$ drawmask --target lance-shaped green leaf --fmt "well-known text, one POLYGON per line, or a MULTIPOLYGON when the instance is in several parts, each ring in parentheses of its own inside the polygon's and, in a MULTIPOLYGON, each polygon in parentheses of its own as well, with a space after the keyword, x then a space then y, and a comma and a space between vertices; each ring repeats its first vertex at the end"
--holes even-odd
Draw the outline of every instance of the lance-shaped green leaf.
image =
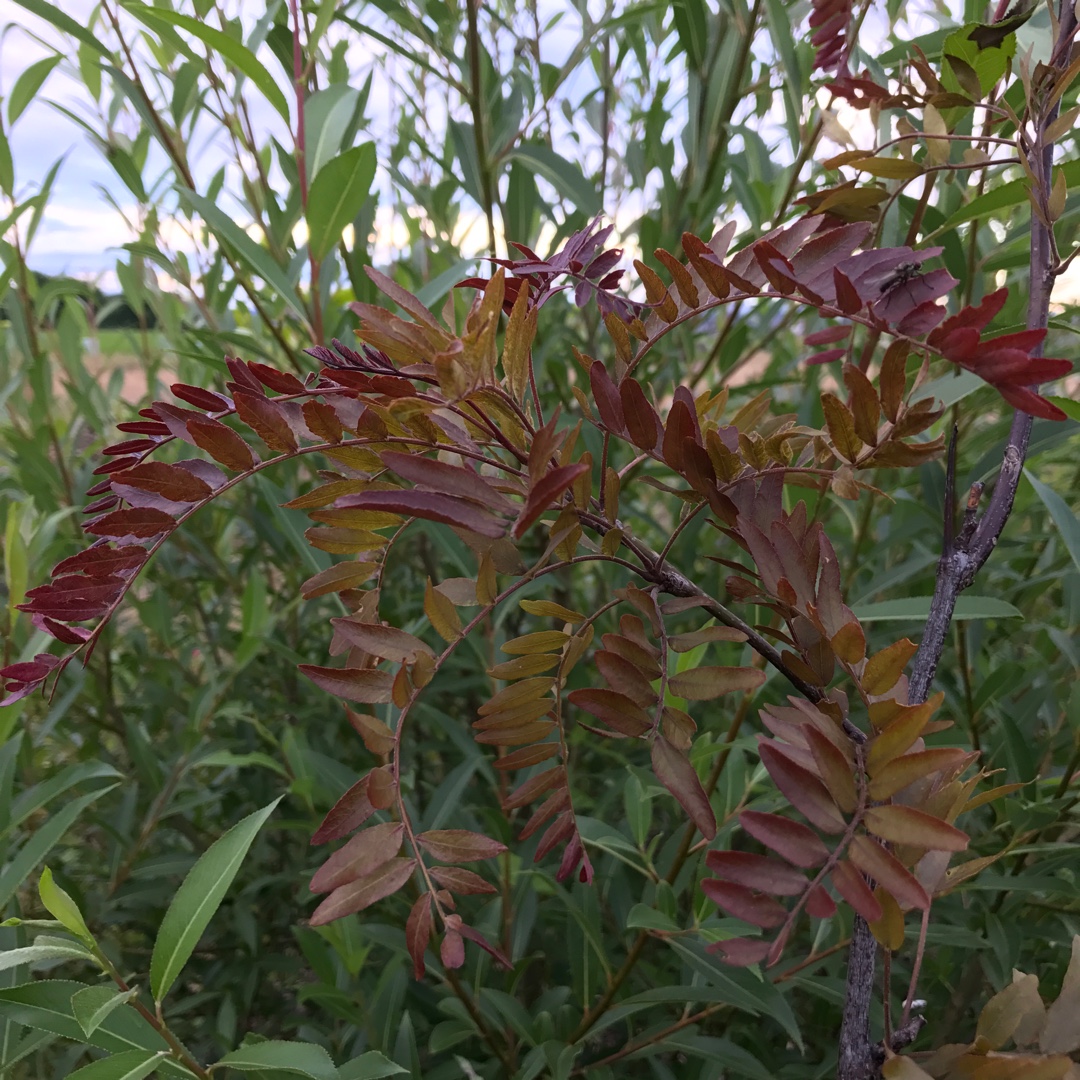
POLYGON ((1080 520, 1060 495, 1042 482, 1025 469, 1024 474, 1046 507, 1061 535, 1062 540, 1077 569, 1080 569, 1080 520))
POLYGON ((54 5, 43 0, 15 0, 21 7, 45 20, 64 33, 68 34, 105 57, 109 56, 108 51, 94 34, 76 20, 65 14, 54 5))
POLYGON ((108 985, 88 986, 72 995, 71 1006, 74 1017, 88 1038, 94 1033, 115 1010, 125 1005, 139 994, 137 986, 121 993, 108 985))
POLYGON ((326 257, 341 237, 344 229, 355 220, 369 194, 376 167, 376 155, 373 143, 368 142, 348 150, 327 162, 315 177, 310 188, 307 215, 311 253, 319 261, 326 257))
POLYGON ((66 939, 42 935, 35 939, 35 944, 21 948, 0 952, 0 971, 45 960, 94 960, 93 954, 83 946, 66 939))
POLYGON ((68 1080, 142 1080, 157 1070, 162 1059, 168 1055, 165 1051, 151 1052, 132 1049, 94 1062, 69 1074, 68 1080))
POLYGON ((280 797, 267 806, 245 818, 214 843, 195 864, 180 887, 166 913, 154 944, 150 970, 151 988, 155 1000, 160 1002, 179 975, 225 895, 257 833, 280 801, 280 797))
POLYGON ((296 286, 283 268, 276 263, 270 253, 249 236, 235 221, 211 200, 191 190, 181 186, 179 190, 184 199, 202 218, 218 238, 235 251, 254 272, 276 291, 300 319, 307 318, 296 294, 296 286))
POLYGON ((280 1040, 270 1040, 243 1046, 225 1055, 217 1064, 242 1072, 259 1072, 270 1069, 274 1074, 282 1073, 307 1077, 311 1080, 339 1080, 339 1073, 328 1053, 324 1048, 315 1044, 280 1040))
POLYGON ((406 1069, 386 1057, 378 1051, 370 1051, 350 1061, 341 1066, 339 1070, 340 1080, 379 1080, 383 1078, 408 1073, 406 1069))
POLYGON ((61 888, 55 882, 50 870, 47 866, 42 872, 39 882, 39 896, 44 907, 68 930, 87 943, 93 943, 93 938, 75 901, 61 888))

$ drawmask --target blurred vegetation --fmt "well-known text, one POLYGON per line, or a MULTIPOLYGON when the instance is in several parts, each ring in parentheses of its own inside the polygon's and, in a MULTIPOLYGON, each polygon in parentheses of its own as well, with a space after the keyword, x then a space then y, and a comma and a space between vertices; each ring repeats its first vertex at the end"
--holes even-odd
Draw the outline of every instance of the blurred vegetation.
MULTIPOLYGON (((5 195, 0 342, 0 529, 5 557, 0 622, 4 664, 44 651, 49 641, 16 608, 56 562, 82 548, 79 515, 117 421, 135 419, 139 403, 124 397, 124 369, 138 368, 149 399, 175 381, 223 385, 225 353, 311 372, 310 344, 353 339, 347 300, 376 300, 363 267, 376 264, 432 307, 467 304, 451 287, 512 240, 546 252, 604 211, 627 246, 645 253, 736 219, 743 243, 796 214, 798 198, 825 183, 823 134, 841 123, 812 79, 805 3, 777 0, 621 4, 330 0, 302 5, 305 154, 297 158, 293 38, 285 3, 102 0, 85 24, 38 0, 27 2, 11 40, 41 39, 51 52, 27 66, 2 101, 6 131, 49 101, 116 172, 110 195, 138 226, 116 260, 121 296, 109 301, 81 280, 35 274, 35 248, 63 160, 40 177, 0 146, 0 187, 5 195), (351 227, 316 258, 304 222, 324 168, 370 141, 378 164, 370 190, 346 179, 351 227), (104 333, 122 307, 137 325, 104 333)), ((556 885, 551 866, 521 863, 512 895, 515 973, 501 982, 471 953, 460 983, 477 988, 471 1013, 447 973, 414 983, 401 929, 407 907, 308 928, 312 830, 370 760, 339 707, 299 677, 294 665, 325 658, 333 604, 299 600, 299 583, 331 560, 305 542, 303 515, 279 508, 313 477, 309 465, 294 463, 217 501, 166 545, 84 669, 68 668, 51 700, 28 698, 0 710, 0 902, 8 915, 43 918, 34 886, 45 862, 76 902, 116 968, 144 986, 154 937, 178 885, 200 854, 239 820, 285 795, 253 846, 167 1008, 167 1019, 198 1060, 213 1060, 251 1035, 319 1043, 351 1077, 380 1076, 372 1050, 424 1080, 510 1076, 479 1035, 487 1027, 511 1033, 520 1076, 817 1078, 833 1071, 846 927, 834 920, 800 946, 813 965, 788 964, 771 983, 723 967, 688 933, 705 916, 692 876, 661 886, 626 865, 625 851, 661 868, 673 858, 681 814, 650 776, 608 743, 583 745, 577 770, 594 834, 595 886, 556 885), (642 927, 673 932, 649 939, 623 989, 627 999, 583 1045, 561 1048, 642 927), (632 1036, 646 1046, 635 1058, 590 1068, 632 1036), (654 851, 657 830, 676 839, 654 851)), ((981 811, 975 853, 1000 859, 935 906, 920 989, 938 1039, 968 1039, 980 1005, 1022 968, 1057 990, 1080 919, 1080 678, 1080 409, 1061 397, 1069 422, 1036 422, 1026 480, 998 549, 963 606, 937 678, 956 745, 971 743, 1018 793, 981 811)), ((854 504, 826 496, 816 507, 838 549, 849 603, 878 634, 876 648, 922 625, 873 604, 930 597, 941 536, 945 468, 933 461, 854 504)), ((820 425, 815 389, 830 369, 805 366, 810 320, 767 299, 684 326, 658 346, 650 375, 656 386, 729 387, 737 405, 763 391, 820 425)), ((970 301, 1004 280, 1012 292, 1000 326, 1024 324, 1029 207, 1023 192, 959 227, 949 223, 964 205, 1020 174, 1014 169, 979 184, 939 183, 928 203, 902 190, 880 222, 879 245, 902 244, 915 214, 970 301)), ((466 728, 487 681, 465 660, 416 719, 410 784, 426 828, 460 822, 499 835, 498 778, 466 728)), ((988 386, 945 372, 937 388, 960 430, 958 488, 993 477, 1012 413, 988 386)), ((571 403, 572 347, 600 356, 611 350, 595 312, 556 295, 542 313, 536 356, 545 403, 571 403)), ((398 627, 418 615, 425 577, 461 574, 463 550, 446 529, 424 525, 402 547, 385 600, 398 627)), ((0 1073, 26 1080, 65 1076, 89 1060, 84 1049, 6 1012, 0 1073)), ((714 800, 722 814, 772 801, 749 728, 735 740, 714 800)), ((855 58, 885 78, 908 56, 906 6, 894 1, 872 14, 881 52, 855 58)), ((726 571, 708 562, 709 530, 688 528, 679 541, 719 595, 726 571)), ((1076 307, 1055 308, 1048 355, 1074 355, 1076 307)), ((618 581, 601 571, 564 584, 577 603, 602 603, 618 581)), ((940 52, 945 13, 927 7, 917 44, 940 52)), ((1071 195, 1057 229, 1062 251, 1077 241, 1080 203, 1071 195)), ((630 510, 648 521, 657 494, 643 483, 623 493, 630 510)), ((700 726, 718 745, 730 721, 719 704, 700 726)), ((81 978, 80 965, 57 959, 36 965, 54 978, 81 978)), ((473 908, 476 925, 498 925, 498 898, 473 908)), ((8 988, 33 978, 26 966, 0 972, 8 988)), ((26 927, 6 927, 0 946, 25 945, 26 927)), ((1066 131, 1062 153, 1075 160, 1077 134, 1066 131)), ((492 634, 516 632, 512 611, 492 634)))

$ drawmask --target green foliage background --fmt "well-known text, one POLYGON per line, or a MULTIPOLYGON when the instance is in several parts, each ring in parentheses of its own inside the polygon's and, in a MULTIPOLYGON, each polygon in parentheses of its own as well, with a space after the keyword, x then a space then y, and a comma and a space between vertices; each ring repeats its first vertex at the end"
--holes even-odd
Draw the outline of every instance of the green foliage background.
MULTIPOLYGON (((550 250, 602 209, 633 248, 647 253, 735 218, 746 241, 794 214, 798 196, 825 183, 822 96, 813 92, 805 5, 784 0, 609 4, 490 3, 475 17, 452 0, 306 3, 306 184, 284 118, 295 115, 292 44, 286 4, 103 1, 87 27, 42 0, 25 0, 17 31, 57 44, 56 58, 31 64, 8 91, 1 114, 8 130, 65 75, 83 86, 89 108, 60 103, 139 207, 140 236, 117 259, 124 300, 143 325, 96 335, 107 362, 90 353, 96 325, 83 282, 34 277, 34 241, 61 165, 32 176, 0 139, 0 185, 6 197, 0 342, 0 520, 4 549, 3 662, 29 658, 47 642, 15 608, 58 560, 80 549, 79 514, 117 420, 134 419, 138 405, 121 399, 125 368, 141 370, 151 396, 173 381, 224 382, 224 352, 312 371, 307 345, 352 336, 346 301, 377 299, 362 267, 376 263, 436 310, 469 272, 493 235, 550 250), (225 163, 205 176, 199 152, 211 135, 225 163), (302 227, 306 185, 311 232, 324 257, 311 264, 302 227), (178 226, 190 235, 184 251, 169 244, 178 226)), ((314 827, 370 759, 338 706, 299 677, 295 664, 324 661, 332 605, 298 600, 299 583, 331 560, 304 542, 302 515, 279 509, 312 475, 295 463, 216 502, 164 548, 84 669, 68 669, 51 701, 30 698, 0 711, 0 903, 8 915, 42 918, 34 884, 44 861, 75 900, 116 968, 145 987, 154 937, 178 885, 200 854, 235 823, 284 794, 167 1003, 166 1018, 199 1060, 212 1061, 250 1035, 320 1043, 339 1064, 377 1050, 414 1077, 509 1076, 481 1037, 484 1027, 508 1032, 519 1076, 818 1077, 832 1072, 846 930, 839 921, 800 943, 775 986, 717 964, 693 930, 722 925, 687 871, 674 888, 655 883, 681 838, 679 808, 617 744, 582 740, 575 772, 592 828, 596 886, 556 885, 551 865, 514 864, 514 974, 506 978, 472 953, 460 977, 477 1008, 471 1015, 443 970, 415 984, 403 942, 406 898, 317 930, 305 926, 314 827), (581 1048, 565 1042, 643 928, 653 930, 615 1008, 581 1048), (629 1061, 589 1067, 622 1046, 630 1034, 653 1042, 629 1061)), ((982 810, 976 854, 1004 856, 935 907, 921 989, 938 1039, 968 1040, 979 1005, 1020 970, 1040 972, 1052 993, 1080 925, 1076 773, 1080 764, 1080 409, 1060 398, 1068 423, 1036 422, 1029 472, 1004 538, 966 603, 938 675, 958 744, 969 740, 1019 793, 982 810)), ((850 604, 879 633, 873 648, 921 629, 917 597, 930 597, 941 533, 945 470, 935 461, 858 504, 825 497, 818 508, 841 557, 850 604)), ((829 370, 805 367, 807 318, 764 300, 668 335, 654 368, 654 385, 729 386, 737 404, 765 390, 815 424, 816 386, 829 370)), ((498 778, 468 730, 499 640, 517 631, 515 608, 476 643, 421 712, 407 780, 425 828, 467 826, 510 840, 497 806, 498 778)), ((971 301, 1004 277, 1012 290, 1005 324, 1024 322, 1029 205, 1007 170, 975 187, 941 183, 925 212, 923 231, 971 301)), ((978 380, 948 375, 938 388, 961 432, 958 489, 992 477, 1010 411, 978 380)), ((546 402, 571 401, 572 346, 606 356, 604 328, 561 295, 542 311, 537 356, 546 402)), ((384 604, 399 627, 419 615, 425 578, 471 572, 450 530, 422 525, 402 548, 384 604)), ((0 1073, 22 1078, 63 1077, 88 1060, 84 1048, 15 1022, 7 1013, 0 1042, 0 1073)), ((772 806, 749 723, 735 742, 715 800, 729 819, 735 808, 772 806)), ((906 56, 895 2, 877 13, 884 51, 856 59, 884 77, 906 56)), ((581 611, 600 605, 622 581, 588 569, 559 587, 581 611)), ((691 526, 678 542, 719 595, 726 571, 709 561, 712 532, 691 526)), ((641 483, 624 492, 625 512, 665 539, 655 490, 641 483)), ((880 244, 902 244, 917 202, 905 191, 887 209, 880 244)), ((1056 312, 1047 354, 1074 355, 1075 308, 1056 312)), ((732 718, 718 704, 700 723, 714 754, 732 718)), ((1071 196, 1057 230, 1063 251, 1076 239, 1080 209, 1071 196)), ((85 978, 85 964, 47 961, 50 977, 85 978)), ((473 921, 498 933, 496 907, 476 904, 473 921)), ((26 927, 0 929, 4 948, 26 944, 26 927)), ((6 987, 33 977, 25 966, 0 972, 6 987)), ((932 57, 945 25, 918 40, 932 57)))

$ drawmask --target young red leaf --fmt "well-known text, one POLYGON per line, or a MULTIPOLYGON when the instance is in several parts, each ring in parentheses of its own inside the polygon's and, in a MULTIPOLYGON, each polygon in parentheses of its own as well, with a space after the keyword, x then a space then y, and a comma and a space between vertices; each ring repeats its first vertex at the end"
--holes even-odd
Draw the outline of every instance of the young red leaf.
POLYGON ((602 424, 611 432, 617 435, 625 434, 626 426, 621 397, 618 388, 612 379, 601 361, 594 361, 590 369, 590 382, 593 396, 602 424))
POLYGON ((434 652, 427 644, 410 634, 395 627, 374 623, 359 621, 354 617, 331 618, 331 623, 340 637, 349 644, 375 656, 398 663, 413 663, 421 653, 434 659, 434 652))
POLYGON ((493 767, 502 771, 507 771, 526 768, 549 759, 559 753, 559 743, 544 743, 524 747, 492 762, 493 767))
POLYGON ((369 773, 347 790, 327 814, 311 839, 311 844, 316 845, 339 839, 360 826, 376 811, 368 797, 368 788, 371 777, 369 773))
POLYGON ((525 841, 540 829, 550 818, 565 811, 570 808, 570 796, 568 788, 564 785, 551 793, 533 814, 519 833, 518 837, 519 841, 525 841))
POLYGON ((774 743, 765 739, 759 739, 759 752, 762 763, 784 796, 815 826, 825 832, 838 834, 844 831, 846 821, 828 791, 819 779, 806 769, 797 764, 774 743))
POLYGON ((805 909, 810 917, 821 919, 832 918, 836 912, 836 905, 826 890, 820 886, 816 886, 808 892, 805 909))
POLYGON ((767 929, 781 925, 787 917, 787 911, 780 903, 770 897, 757 893, 746 887, 717 879, 706 879, 701 882, 702 890, 711 900, 728 913, 753 925, 767 929))
POLYGON ((483 878, 473 872, 460 867, 448 866, 434 866, 429 869, 430 876, 439 884, 453 892, 462 895, 472 895, 495 894, 499 891, 483 878))
POLYGON ((384 465, 397 475, 421 488, 463 498, 499 512, 510 514, 515 509, 514 505, 471 468, 452 465, 435 459, 414 454, 406 454, 385 450, 381 455, 384 465))
POLYGON ((89 523, 84 527, 88 533, 117 539, 131 537, 142 539, 153 537, 163 532, 170 531, 176 527, 176 522, 172 516, 160 510, 149 508, 134 508, 112 512, 89 523))
POLYGON ((681 752, 662 735, 658 733, 653 740, 651 755, 654 774, 679 802, 698 829, 707 840, 712 840, 716 832, 715 817, 708 797, 689 758, 681 752))
POLYGON ((390 703, 393 677, 390 673, 371 669, 322 667, 313 665, 301 664, 299 670, 326 692, 347 700, 368 704, 390 703))
POLYGON ((745 938, 733 938, 721 941, 708 946, 706 951, 714 953, 722 953, 724 961, 734 966, 746 966, 762 962, 769 953, 772 943, 766 940, 745 938))
POLYGON ((584 688, 571 692, 568 696, 569 702, 596 717, 612 729, 632 738, 640 738, 652 730, 653 722, 649 715, 628 697, 615 691, 601 688, 584 688))
POLYGON ((464 942, 462 935, 457 930, 447 929, 444 934, 440 947, 440 958, 444 967, 452 970, 462 967, 465 959, 464 942))
POLYGON ((904 668, 918 647, 906 638, 892 644, 868 659, 860 680, 861 685, 866 693, 872 696, 882 696, 892 689, 899 680, 904 668))
POLYGON ((839 893, 858 914, 868 922, 873 923, 882 918, 882 908, 862 875, 851 862, 845 860, 838 863, 831 871, 832 882, 839 893))
POLYGON ((765 673, 757 668, 740 667, 702 666, 679 673, 670 679, 668 685, 672 693, 689 700, 708 700, 727 693, 751 691, 761 686, 765 680, 765 673))
POLYGON ((303 392, 304 386, 296 376, 292 374, 255 361, 248 361, 247 366, 249 370, 262 384, 278 393, 287 394, 298 394, 303 392))
POLYGON ((221 412, 230 409, 230 401, 218 394, 199 387, 181 383, 174 383, 170 388, 174 395, 199 409, 212 412, 221 412))
POLYGON ((808 883, 804 874, 786 863, 763 855, 736 851, 709 851, 706 855, 706 866, 724 879, 758 891, 775 895, 793 896, 800 895, 806 888, 808 883))
POLYGON ((312 877, 309 887, 313 893, 327 892, 369 874, 398 853, 401 847, 404 831, 404 824, 397 822, 375 824, 357 834, 327 860, 312 877))
POLYGON ((368 797, 372 805, 377 809, 387 809, 392 806, 397 796, 397 784, 392 769, 388 764, 371 770, 369 776, 368 797))
POLYGON ((567 812, 560 815, 549 827, 539 841, 534 857, 534 862, 539 862, 560 843, 566 840, 575 833, 576 827, 573 814, 567 812))
POLYGON ((210 485, 179 465, 155 461, 143 463, 113 476, 113 489, 126 499, 125 488, 151 492, 169 501, 179 503, 195 503, 208 497, 213 493, 210 485))
POLYGON ((869 785, 870 797, 876 801, 885 801, 918 780, 945 769, 955 769, 969 758, 969 753, 959 748, 935 748, 899 756, 886 763, 872 778, 869 785))
POLYGON ((868 831, 892 843, 943 851, 961 851, 967 848, 969 840, 967 834, 939 818, 914 808, 900 805, 889 805, 868 808, 864 821, 868 831))
POLYGON ((520 538, 532 523, 563 494, 588 467, 587 463, 579 462, 574 464, 556 467, 543 475, 531 489, 524 505, 513 527, 514 538, 520 538))
POLYGON ((415 838, 430 855, 443 862, 452 863, 470 862, 495 857, 507 851, 506 846, 497 840, 469 830, 452 829, 431 831, 420 834, 415 838))
POLYGON ((234 402, 238 417, 250 427, 272 451, 293 453, 299 448, 296 436, 289 424, 281 406, 276 402, 259 394, 238 390, 234 394, 234 402))
POLYGON ((301 595, 304 599, 311 599, 330 593, 340 592, 355 588, 372 577, 378 569, 377 564, 370 562, 345 561, 333 565, 307 579, 300 587, 301 595))
POLYGON ((402 857, 390 859, 369 875, 335 889, 316 909, 309 921, 310 926, 320 926, 364 909, 399 890, 408 880, 417 864, 415 859, 402 857))
POLYGON ((461 921, 456 928, 461 935, 479 946, 487 952, 504 968, 508 970, 513 966, 510 961, 503 952, 491 945, 481 933, 461 921))
POLYGON ((931 899, 923 886, 894 856, 875 841, 866 836, 858 835, 853 838, 848 851, 849 859, 865 874, 877 882, 897 900, 911 907, 928 908, 931 899))
POLYGON ((829 858, 829 850, 817 834, 805 824, 772 814, 755 811, 743 811, 740 815, 740 825, 747 833, 794 865, 806 869, 818 867, 829 858))
POLYGON ((328 404, 314 399, 309 399, 303 403, 301 410, 305 423, 312 435, 324 441, 336 444, 340 442, 343 434, 343 427, 340 417, 334 408, 328 404))
POLYGON ((620 384, 620 393, 629 437, 636 445, 647 452, 652 453, 659 447, 663 437, 663 427, 658 415, 646 396, 640 384, 635 379, 627 378, 620 384))
POLYGON ((652 707, 658 700, 657 692, 652 686, 648 678, 634 665, 622 657, 607 650, 598 650, 593 658, 598 670, 609 685, 628 697, 637 705, 645 709, 652 707))
POLYGON ((214 419, 200 417, 188 421, 187 429, 194 444, 207 452, 217 461, 233 471, 242 472, 252 469, 259 463, 257 456, 244 439, 230 427, 214 419))
POLYGON ((432 929, 432 906, 430 894, 425 892, 416 900, 407 919, 405 935, 407 947, 414 964, 414 978, 420 979, 425 975, 424 953, 430 940, 432 929))
POLYGON ((414 489, 369 491, 341 498, 337 503, 338 508, 377 510, 421 518, 454 526, 492 538, 501 538, 506 530, 503 522, 475 503, 466 502, 459 497, 414 489))
POLYGON ((533 801, 541 794, 560 784, 565 784, 565 771, 562 766, 554 766, 530 778, 508 795, 502 802, 502 807, 505 812, 522 807, 533 801))

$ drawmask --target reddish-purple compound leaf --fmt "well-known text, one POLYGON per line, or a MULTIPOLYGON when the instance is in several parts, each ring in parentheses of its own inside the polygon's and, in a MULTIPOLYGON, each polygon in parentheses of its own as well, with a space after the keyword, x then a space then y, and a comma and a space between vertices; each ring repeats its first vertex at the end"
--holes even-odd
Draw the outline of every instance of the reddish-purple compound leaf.
POLYGON ((462 895, 471 895, 494 894, 499 890, 477 874, 464 868, 451 866, 436 866, 429 869, 430 876, 438 883, 452 892, 462 895))
POLYGON ((671 678, 668 685, 672 693, 688 700, 708 700, 724 694, 754 690, 763 684, 766 676, 761 670, 749 667, 702 666, 681 672, 671 678))
MULTIPOLYGON (((124 422, 117 424, 118 430, 128 433, 133 433, 157 436, 170 436, 170 429, 166 424, 150 420, 146 421, 136 421, 124 422)), ((145 411, 139 414, 145 415, 145 411)))
POLYGON ((568 788, 563 786, 552 793, 537 809, 519 833, 518 839, 523 842, 533 835, 553 816, 567 810, 570 806, 570 794, 568 788))
POLYGON ((814 918, 823 919, 834 917, 836 910, 836 904, 823 887, 819 885, 811 889, 807 895, 805 907, 807 914, 814 918))
POLYGON ((34 616, 34 623, 45 630, 55 638, 65 644, 74 645, 80 645, 86 642, 91 636, 91 631, 85 628, 68 626, 64 624, 46 616, 34 616))
POLYGON ((250 427, 272 451, 283 452, 295 452, 298 447, 297 439, 280 405, 270 399, 258 394, 237 390, 234 394, 234 402, 238 417, 250 427))
POLYGON ((303 392, 304 387, 298 378, 294 375, 255 361, 248 361, 247 366, 250 371, 263 385, 276 392, 284 394, 297 394, 303 392))
POLYGON ((391 673, 372 669, 338 668, 301 664, 299 670, 326 692, 347 700, 368 704, 390 703, 391 699, 393 677, 391 673))
POLYGON ((620 385, 620 393, 629 436, 636 446, 650 453, 658 449, 661 444, 663 436, 663 426, 655 410, 645 394, 640 384, 634 378, 626 378, 620 385))
POLYGON ((643 708, 650 708, 658 702, 658 695, 647 676, 637 666, 615 653, 601 649, 594 654, 594 661, 601 674, 610 687, 627 696, 637 705, 643 708))
POLYGON ((770 950, 772 942, 760 939, 741 938, 733 938, 718 942, 707 947, 707 951, 713 953, 720 953, 725 962, 734 966, 747 966, 764 961, 770 950))
POLYGON ((888 805, 868 808, 865 818, 865 824, 868 831, 890 842, 943 851, 961 851, 967 848, 969 839, 967 834, 939 818, 914 808, 900 805, 888 805))
POLYGON ((567 839, 575 833, 576 826, 572 813, 567 812, 560 815, 548 828, 539 842, 534 857, 534 862, 539 862, 560 843, 567 839))
POLYGON ((828 791, 819 779, 807 770, 798 765, 782 752, 776 744, 762 738, 759 742, 759 752, 762 763, 784 796, 814 825, 826 833, 842 833, 847 824, 828 791))
POLYGON ((378 568, 374 562, 364 562, 346 561, 333 565, 314 575, 301 585, 301 596, 305 599, 310 599, 331 593, 354 589, 374 575, 378 568))
POLYGON ((310 921, 310 926, 320 926, 364 909, 397 891, 407 882, 417 864, 414 858, 397 857, 386 862, 371 874, 336 889, 321 903, 312 915, 310 921))
POLYGON ((444 967, 448 969, 457 969, 463 966, 465 958, 464 941, 461 933, 457 930, 447 929, 444 934, 440 947, 440 958, 444 967))
POLYGON ((625 433, 626 427, 621 398, 618 388, 608 373, 603 363, 597 359, 590 369, 590 380, 593 396, 602 424, 614 434, 621 435, 625 433))
MULTIPOLYGON (((154 448, 158 445, 158 440, 152 439, 137 439, 133 440, 126 440, 103 448, 101 452, 104 456, 137 455, 154 448)), ((93 470, 96 475, 98 470, 93 470)))
POLYGON ((915 908, 927 909, 930 905, 930 897, 923 886, 893 855, 872 839, 862 835, 854 837, 848 850, 849 859, 865 874, 873 879, 885 889, 899 902, 915 908))
POLYGON ((25 661, 14 663, 0 670, 0 678, 14 682, 27 683, 36 683, 44 680, 60 661, 50 654, 39 654, 31 661, 25 661))
POLYGON ((540 763, 558 754, 560 749, 558 743, 544 743, 524 747, 492 762, 494 767, 502 771, 508 771, 527 768, 532 765, 540 763))
POLYGON ((540 773, 526 781, 513 791, 502 803, 503 811, 509 811, 527 805, 540 795, 558 784, 564 783, 565 773, 562 765, 557 765, 540 773))
POLYGON ((212 494, 211 486, 204 481, 178 465, 161 462, 146 462, 113 476, 113 489, 124 498, 128 497, 124 489, 133 489, 152 493, 173 503, 195 503, 207 498, 212 494))
POLYGON ((309 399, 302 404, 302 412, 304 421, 309 430, 315 437, 334 444, 340 442, 343 434, 343 426, 337 412, 334 408, 326 403, 313 399, 309 399))
POLYGON ((767 929, 781 925, 787 917, 787 911, 780 903, 768 896, 755 892, 744 886, 718 879, 706 879, 701 882, 702 890, 711 900, 728 913, 753 925, 767 929))
POLYGON ((583 461, 571 465, 559 466, 544 474, 531 489, 524 505, 513 527, 514 538, 520 538, 524 533, 573 483, 589 466, 583 461))
POLYGON ((327 814, 311 839, 311 844, 316 845, 339 839, 356 829, 375 813, 375 809, 368 797, 369 773, 347 790, 327 814))
POLYGON ((658 733, 653 740, 651 756, 654 773, 660 781, 678 800, 698 829, 707 840, 715 838, 716 828, 715 818, 710 802, 688 757, 675 747, 662 734, 658 733))
POLYGON ((583 688, 572 692, 567 696, 570 703, 594 716, 609 727, 629 737, 640 738, 652 729, 653 724, 648 714, 628 697, 615 691, 601 688, 583 688))
POLYGON ((225 361, 229 371, 236 383, 242 388, 262 394, 262 387, 258 380, 248 368, 246 364, 238 358, 225 356, 225 361))
POLYGON ((556 874, 556 881, 560 883, 568 880, 580 862, 583 864, 577 878, 583 883, 589 883, 592 879, 592 867, 584 848, 579 834, 575 831, 568 842, 556 874))
POLYGON ((808 883, 804 874, 787 863, 758 854, 734 851, 709 851, 706 855, 706 865, 715 873, 726 880, 772 895, 796 896, 805 891, 808 883))
POLYGON ((366 876, 397 854, 401 847, 404 831, 403 823, 390 822, 377 824, 358 833, 328 859, 313 876, 309 888, 313 893, 328 892, 350 882, 366 876))
POLYGON ((170 389, 175 396, 199 409, 211 412, 220 412, 229 410, 232 404, 225 398, 215 393, 196 386, 181 383, 171 384, 170 389))
POLYGON ((172 516, 162 511, 150 508, 134 508, 112 512, 85 525, 87 533, 116 539, 127 538, 146 539, 175 528, 176 522, 172 516))
POLYGON ((430 894, 425 892, 414 903, 407 921, 405 934, 407 947, 414 964, 414 977, 419 981, 425 974, 424 954, 432 933, 432 908, 430 894))
POLYGON ((106 577, 133 572, 143 565, 148 557, 148 552, 140 546, 131 545, 122 547, 99 546, 90 548, 60 562, 51 570, 54 578, 67 574, 82 573, 94 578, 106 577))
POLYGON ((94 469, 92 475, 110 475, 138 464, 140 458, 136 455, 130 455, 109 460, 94 469))
POLYGON ((851 862, 845 860, 838 863, 831 871, 831 879, 836 889, 852 908, 868 922, 872 923, 881 919, 882 915, 881 905, 870 889, 862 875, 851 862))
POLYGON ((466 499, 502 513, 510 514, 517 508, 471 468, 453 465, 427 457, 384 450, 381 456, 382 463, 397 475, 419 487, 466 499))
POLYGON ((491 955, 500 965, 509 970, 512 966, 511 962, 502 951, 491 945, 481 933, 461 921, 457 926, 457 930, 466 938, 478 945, 491 955))
POLYGON ((1017 409, 1035 417, 1055 421, 1060 421, 1067 418, 1065 413, 1057 406, 1027 388, 1014 386, 1007 384, 999 384, 997 388, 1002 397, 1017 409))
POLYGON ((417 835, 416 839, 429 854, 442 862, 453 863, 469 862, 496 857, 507 851, 506 846, 497 840, 472 831, 460 829, 430 831, 417 835))
POLYGON ((340 498, 335 505, 342 509, 360 509, 384 511, 438 522, 461 528, 495 539, 501 538, 505 532, 505 523, 472 502, 466 502, 457 497, 414 489, 370 491, 340 498))
POLYGON ((833 278, 836 296, 837 307, 846 315, 853 315, 863 308, 863 301, 856 287, 843 271, 834 266, 833 271, 833 278))
POLYGON ((188 421, 187 429, 193 442, 208 453, 218 462, 235 471, 242 472, 250 470, 258 464, 258 459, 251 448, 243 438, 233 430, 219 421, 207 418, 198 418, 188 421))
POLYGON ((755 811, 745 811, 740 814, 740 825, 747 833, 794 865, 806 869, 814 868, 823 864, 829 858, 829 850, 817 834, 806 825, 777 815, 755 811))
POLYGON ((114 495, 108 495, 84 507, 81 513, 85 515, 92 515, 117 506, 120 500, 118 496, 114 495))

